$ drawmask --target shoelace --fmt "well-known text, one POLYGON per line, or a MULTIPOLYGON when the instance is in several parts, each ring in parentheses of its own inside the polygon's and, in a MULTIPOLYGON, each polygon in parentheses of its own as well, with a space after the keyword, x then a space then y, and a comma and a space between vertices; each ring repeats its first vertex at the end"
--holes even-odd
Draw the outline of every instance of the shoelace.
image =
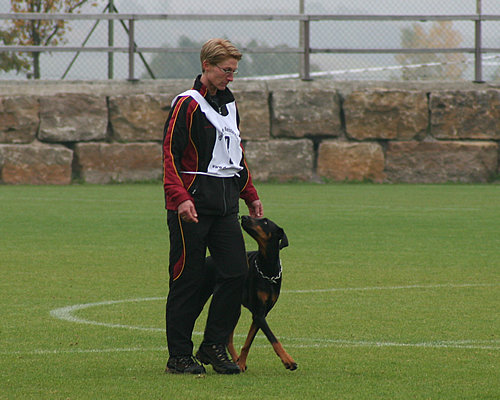
POLYGON ((225 350, 225 348, 224 346, 220 346, 214 345, 214 349, 216 354, 217 359, 222 362, 230 362, 230 361, 225 350))
POLYGON ((194 364, 198 365, 198 363, 194 357, 192 356, 182 356, 184 357, 180 357, 178 362, 181 364, 186 365, 186 366, 194 364))

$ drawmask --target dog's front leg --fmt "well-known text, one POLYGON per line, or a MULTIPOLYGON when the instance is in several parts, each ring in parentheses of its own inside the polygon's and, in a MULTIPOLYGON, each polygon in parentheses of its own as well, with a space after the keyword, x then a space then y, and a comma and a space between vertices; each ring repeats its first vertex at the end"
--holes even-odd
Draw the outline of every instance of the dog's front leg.
POLYGON ((286 351, 271 330, 265 318, 266 317, 258 317, 257 320, 260 327, 264 333, 271 344, 275 352, 281 360, 284 365, 286 369, 293 370, 297 369, 297 364, 294 360, 286 351))
POLYGON ((272 343, 273 348, 276 353, 280 358, 284 365, 286 369, 288 369, 292 371, 297 369, 297 364, 292 357, 288 354, 279 341, 275 341, 277 342, 272 343))

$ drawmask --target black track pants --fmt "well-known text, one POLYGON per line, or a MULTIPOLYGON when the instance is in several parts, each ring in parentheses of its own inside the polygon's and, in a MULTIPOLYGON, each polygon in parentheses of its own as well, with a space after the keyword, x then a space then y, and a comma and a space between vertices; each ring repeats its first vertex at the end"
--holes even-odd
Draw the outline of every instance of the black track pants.
POLYGON ((195 322, 213 290, 213 295, 209 310, 203 341, 210 344, 219 343, 226 343, 240 316, 243 287, 248 268, 243 236, 236 214, 228 216, 209 216, 199 215, 197 224, 182 222, 177 212, 168 211, 168 224, 170 236, 170 254, 169 261, 170 287, 166 307, 166 329, 168 349, 170 356, 191 355, 193 351, 192 333, 195 322), (207 247, 215 262, 215 274, 206 268, 205 261, 207 247))

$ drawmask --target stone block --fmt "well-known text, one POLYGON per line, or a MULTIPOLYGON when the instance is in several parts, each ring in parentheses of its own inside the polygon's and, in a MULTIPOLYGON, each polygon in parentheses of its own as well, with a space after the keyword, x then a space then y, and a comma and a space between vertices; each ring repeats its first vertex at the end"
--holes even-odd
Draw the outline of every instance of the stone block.
POLYGON ((74 168, 77 175, 86 182, 91 183, 129 182, 151 180, 161 178, 163 173, 162 160, 162 148, 160 143, 78 143, 75 147, 75 159, 74 168))
POLYGON ((72 176, 72 169, 73 151, 61 145, 48 145, 37 143, 25 145, 0 145, 0 182, 8 184, 70 184, 72 176))
POLYGON ((339 95, 336 91, 328 90, 323 90, 319 88, 305 89, 296 89, 290 88, 282 90, 276 89, 272 92, 272 108, 273 112, 272 127, 272 136, 279 137, 285 137, 300 138, 313 135, 316 136, 327 136, 334 137, 339 136, 341 130, 340 107, 339 95))
POLYGON ((439 91, 432 92, 430 98, 431 124, 431 133, 435 138, 442 139, 475 139, 500 140, 500 90, 492 90, 439 91))
POLYGON ((23 143, 30 143, 35 140, 37 131, 39 126, 39 106, 38 99, 34 96, 2 96, 0 99, 0 143, 8 143, 12 144, 23 143))
POLYGON ((247 142, 245 148, 245 154, 253 179, 264 181, 271 180, 285 181, 294 179, 306 181, 312 179, 313 169, 313 141, 306 139, 298 140, 272 140, 263 142, 257 141, 247 142))
POLYGON ((242 91, 235 94, 237 104, 240 117, 240 132, 243 140, 268 140, 270 137, 270 116, 268 96, 268 91, 242 91))
POLYGON ((358 140, 377 139, 408 140, 425 136, 428 125, 428 103, 426 93, 417 91, 378 89, 354 91, 346 96, 343 106, 345 116, 346 130, 348 137, 358 140))
POLYGON ((389 142, 386 152, 386 167, 387 181, 392 182, 427 183, 466 182, 489 182, 494 176, 498 166, 498 144, 494 142, 464 142, 458 141, 424 142, 408 141, 410 142, 389 142))
POLYGON ((385 179, 384 168, 384 156, 382 148, 378 143, 357 143, 341 142, 332 140, 322 141, 319 147, 317 172, 319 176, 338 181, 367 181, 381 182, 385 179))
POLYGON ((114 139, 118 141, 125 142, 162 141, 163 137, 163 130, 170 108, 171 96, 159 94, 138 94, 132 95, 113 96, 109 98, 109 116, 114 139))
POLYGON ((107 135, 108 113, 106 98, 103 96, 98 96, 83 94, 60 94, 55 96, 44 96, 40 97, 40 123, 39 140, 46 142, 76 142, 81 141, 104 140, 107 135))

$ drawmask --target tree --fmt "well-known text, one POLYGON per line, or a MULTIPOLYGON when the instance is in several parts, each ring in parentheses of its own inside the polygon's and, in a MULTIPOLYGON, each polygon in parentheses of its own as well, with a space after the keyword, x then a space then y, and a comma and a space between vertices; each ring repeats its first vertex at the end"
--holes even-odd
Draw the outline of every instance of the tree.
MULTIPOLYGON (((12 70, 16 70, 17 73, 29 69, 30 64, 25 58, 21 57, 14 53, 0 52, 0 70, 8 71, 12 70)), ((0 30, 0 42, 4 45, 15 45, 15 37, 13 32, 0 30)))
MULTIPOLYGON (((57 45, 64 42, 64 35, 70 29, 67 21, 59 20, 15 20, 5 29, 0 29, 0 40, 4 45, 31 46, 42 46, 57 45)), ((11 11, 15 13, 33 12, 38 13, 72 13, 77 10, 86 3, 90 3, 95 6, 98 0, 11 0, 11 11)), ((0 55, 0 69, 6 71, 15 70, 18 72, 25 72, 36 79, 40 78, 40 52, 26 53, 6 53, 2 52, 0 55)))
MULTIPOLYGON (((300 66, 300 56, 296 54, 286 53, 250 53, 250 54, 245 55, 244 63, 243 61, 240 68, 242 76, 253 76, 266 75, 285 74, 298 73, 300 66)), ((248 43, 247 48, 269 47, 266 43, 260 43, 255 40, 253 40, 248 43)), ((280 45, 279 48, 286 48, 286 45, 280 45)))
MULTIPOLYGON (((201 72, 201 67, 199 55, 199 48, 200 50, 204 42, 197 42, 193 41, 186 36, 182 36, 178 41, 178 47, 185 48, 192 48, 197 50, 192 53, 160 53, 154 56, 150 64, 150 67, 157 78, 166 79, 187 78, 191 78, 201 72)), ((141 78, 149 78, 149 74, 145 73, 141 78)))
MULTIPOLYGON (((402 80, 458 79, 461 79, 466 66, 465 62, 467 57, 462 53, 417 53, 413 54, 400 54, 395 57, 398 62, 402 65, 412 65, 411 68, 402 68, 402 80)), ((462 41, 462 34, 453 28, 453 21, 435 21, 428 32, 419 24, 413 24, 411 28, 406 28, 402 29, 401 44, 403 48, 458 48, 462 41)))
MULTIPOLYGON (((167 79, 184 78, 192 78, 201 72, 201 66, 199 56, 199 51, 204 43, 194 41, 183 35, 178 42, 178 48, 192 48, 196 50, 192 53, 161 53, 153 57, 150 66, 157 78, 167 79)), ((238 76, 252 76, 293 73, 297 73, 299 66, 299 57, 297 54, 279 53, 249 53, 244 55, 238 67, 239 71, 238 76)), ((264 43, 260 44, 256 41, 252 39, 246 47, 248 48, 267 47, 264 43)), ((149 78, 148 74, 144 73, 142 78, 149 78)), ((237 48, 244 48, 239 44, 235 43, 237 48)), ((278 47, 287 47, 284 45, 278 47)))

